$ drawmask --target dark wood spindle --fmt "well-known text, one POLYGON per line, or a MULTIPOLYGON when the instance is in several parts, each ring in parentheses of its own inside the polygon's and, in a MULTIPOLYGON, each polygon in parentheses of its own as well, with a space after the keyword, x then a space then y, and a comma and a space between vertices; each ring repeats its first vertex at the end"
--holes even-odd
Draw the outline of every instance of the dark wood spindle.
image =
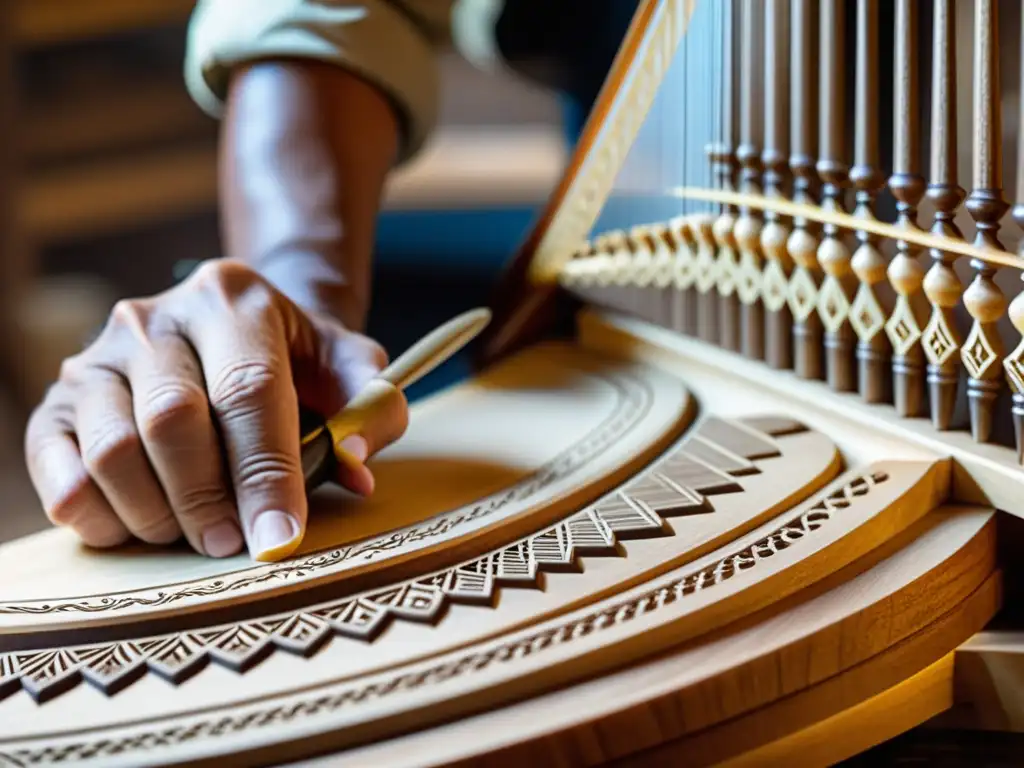
MULTIPOLYGON (((1016 347, 1003 362, 1006 378, 1012 392, 1012 403, 1011 410, 1018 463, 1024 464, 1024 291, 1018 293, 1009 306, 1008 313, 1012 323, 1022 338, 1016 347)), ((1016 203, 1012 210, 1012 217, 1019 227, 1024 228, 1024 98, 1019 99, 1016 203)), ((1021 83, 1024 88, 1024 56, 1021 56, 1021 83)), ((1022 13, 1020 40, 1024 41, 1024 13, 1022 13)), ((1024 258, 1024 241, 1019 247, 1019 254, 1024 258)))
MULTIPOLYGON (((787 0, 767 0, 765 7, 765 53, 764 57, 765 135, 763 157, 765 194, 770 197, 784 197, 788 171, 787 156, 789 145, 789 102, 788 11, 787 0)), ((762 281, 761 300, 765 310, 765 359, 773 368, 786 369, 792 367, 792 346, 793 320, 787 301, 792 260, 785 246, 791 231, 784 217, 772 211, 765 211, 765 223, 761 235, 761 248, 767 259, 762 281)))
MULTIPOLYGON (((742 23, 741 59, 742 63, 741 120, 742 142, 737 151, 737 158, 741 165, 741 189, 746 195, 761 195, 761 147, 764 103, 762 99, 763 68, 764 62, 762 53, 764 0, 745 0, 742 23)), ((762 222, 759 210, 743 205, 735 229, 735 236, 739 250, 739 262, 734 279, 741 308, 741 347, 744 355, 753 359, 764 359, 764 329, 763 306, 760 301, 760 291, 763 259, 760 248, 762 222)))
MULTIPOLYGON (((822 207, 829 212, 843 212, 842 192, 848 185, 848 166, 844 159, 846 119, 845 98, 845 75, 847 68, 844 35, 844 4, 842 0, 820 0, 820 120, 819 131, 820 153, 817 170, 823 182, 822 207)), ((817 251, 818 261, 826 275, 818 296, 818 308, 825 330, 826 372, 829 386, 836 391, 852 391, 855 387, 853 358, 854 334, 848 319, 854 279, 850 264, 851 256, 838 227, 826 223, 823 228, 823 239, 817 251)))
MULTIPOLYGON (((974 171, 973 188, 965 206, 976 223, 975 246, 1002 249, 998 239, 999 221, 1010 207, 1003 197, 1001 153, 1001 113, 999 79, 998 14, 997 0, 975 0, 975 30, 973 150, 974 171)), ((964 294, 964 302, 974 322, 961 351, 961 357, 969 375, 968 390, 972 435, 977 442, 987 442, 991 435, 995 404, 1002 386, 1001 365, 1004 350, 996 325, 1006 308, 1006 299, 994 281, 995 267, 979 259, 970 262, 976 276, 964 294)))
MULTIPOLYGON (((895 82, 894 101, 894 171, 889 180, 889 187, 897 202, 897 225, 907 230, 918 231, 918 206, 926 190, 926 183, 919 171, 920 138, 918 60, 918 0, 897 0, 894 65, 895 82)), ((920 343, 923 327, 927 318, 927 307, 920 289, 925 273, 918 261, 919 249, 901 238, 896 244, 897 253, 889 267, 888 277, 899 298, 886 328, 893 351, 893 366, 895 405, 899 416, 914 417, 920 414, 924 401, 924 358, 920 343)))
MULTIPOLYGON (((957 56, 954 0, 935 0, 932 47, 933 51, 931 111, 931 155, 927 196, 936 209, 931 233, 941 237, 962 239, 962 234, 953 221, 966 195, 965 190, 958 185, 957 168, 958 159, 956 111, 957 95, 956 78, 957 56)), ((931 316, 922 338, 922 346, 928 362, 927 377, 931 418, 936 430, 948 430, 952 425, 957 393, 959 352, 963 342, 954 316, 964 288, 954 270, 956 255, 937 249, 928 249, 933 264, 925 276, 924 291, 932 306, 931 316)))
MULTIPOLYGON (((857 0, 855 112, 855 163, 850 172, 850 179, 856 191, 855 217, 874 222, 875 199, 884 186, 885 178, 880 168, 879 147, 878 75, 879 63, 878 36, 879 17, 877 0, 857 0)), ((874 403, 888 400, 889 369, 888 365, 889 343, 884 331, 887 313, 880 304, 875 285, 885 280, 887 261, 878 247, 878 237, 865 230, 858 230, 856 236, 859 243, 850 264, 860 284, 849 312, 849 321, 858 337, 857 350, 859 391, 865 401, 874 403)))
MULTIPOLYGON (((797 203, 814 204, 817 180, 815 159, 817 151, 816 116, 817 112, 816 69, 818 54, 815 37, 817 0, 791 0, 790 13, 791 128, 791 152, 789 163, 793 176, 793 198, 797 203)), ((822 276, 817 256, 819 240, 815 223, 799 216, 793 219, 793 230, 787 241, 787 250, 795 264, 788 288, 788 304, 793 316, 793 342, 794 368, 798 376, 807 379, 820 379, 823 375, 821 319, 817 312, 817 297, 822 276)))
MULTIPOLYGON (((702 340, 712 343, 718 341, 727 349, 739 350, 738 319, 738 303, 732 280, 736 261, 736 245, 733 231, 738 210, 734 205, 724 204, 713 223, 713 237, 718 250, 717 259, 710 263, 699 261, 696 280, 698 295, 698 334, 702 340), (714 290, 717 286, 718 292, 717 299, 714 290)), ((734 152, 737 143, 734 107, 735 94, 733 90, 737 0, 724 0, 722 7, 723 15, 723 41, 721 59, 722 92, 719 96, 721 112, 718 140, 715 150, 716 175, 720 189, 729 192, 735 191, 736 158, 734 152)))

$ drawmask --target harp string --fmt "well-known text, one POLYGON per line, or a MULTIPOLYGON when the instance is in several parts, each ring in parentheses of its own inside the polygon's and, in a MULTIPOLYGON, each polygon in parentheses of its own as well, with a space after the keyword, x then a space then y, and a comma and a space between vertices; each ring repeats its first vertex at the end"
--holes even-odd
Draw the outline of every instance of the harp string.
MULTIPOLYGON (((964 430, 976 441, 1013 449, 1015 463, 1024 464, 1024 253, 1024 73, 1022 4, 985 0, 700 0, 593 229, 591 241, 563 271, 562 284, 589 302, 636 315, 675 331, 893 410, 900 417, 929 419, 937 432, 964 430)), ((661 0, 665 7, 689 7, 695 0, 661 0)))

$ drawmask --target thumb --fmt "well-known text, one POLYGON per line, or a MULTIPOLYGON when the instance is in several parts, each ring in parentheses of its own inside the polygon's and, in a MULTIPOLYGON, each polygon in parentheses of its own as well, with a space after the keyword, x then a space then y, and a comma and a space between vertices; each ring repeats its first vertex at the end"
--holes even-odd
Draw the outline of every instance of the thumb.
POLYGON ((360 495, 369 495, 374 489, 374 477, 364 463, 368 458, 400 438, 408 427, 408 403, 402 391, 389 382, 382 379, 371 379, 362 390, 351 399, 344 409, 328 420, 328 426, 338 463, 339 481, 343 486, 360 495))
POLYGON ((367 336, 350 331, 335 321, 311 315, 305 318, 314 336, 312 356, 293 362, 293 374, 300 403, 323 417, 329 417, 339 411, 388 364, 388 356, 382 346, 367 336))

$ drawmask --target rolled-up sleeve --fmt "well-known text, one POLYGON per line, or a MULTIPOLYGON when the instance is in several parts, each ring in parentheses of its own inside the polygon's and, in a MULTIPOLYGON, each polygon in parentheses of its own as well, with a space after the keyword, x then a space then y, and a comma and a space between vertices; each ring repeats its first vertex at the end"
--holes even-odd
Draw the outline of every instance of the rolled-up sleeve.
POLYGON ((221 116, 232 68, 260 59, 287 58, 314 59, 342 66, 382 89, 392 100, 403 127, 402 161, 417 153, 435 126, 439 101, 438 68, 434 44, 416 21, 394 3, 380 0, 198 0, 189 25, 184 77, 191 96, 204 111, 215 117, 221 116))

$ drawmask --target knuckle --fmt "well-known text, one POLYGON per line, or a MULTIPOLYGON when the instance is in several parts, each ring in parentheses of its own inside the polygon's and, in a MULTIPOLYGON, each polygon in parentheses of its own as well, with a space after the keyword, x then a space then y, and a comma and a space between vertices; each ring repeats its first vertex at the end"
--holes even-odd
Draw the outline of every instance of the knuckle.
POLYGON ((255 451, 240 459, 234 469, 236 486, 241 490, 248 492, 273 492, 294 482, 297 478, 301 479, 301 466, 297 456, 290 456, 282 452, 270 451, 255 451))
POLYGON ((84 518, 91 514, 86 496, 89 482, 89 478, 80 478, 67 486, 60 495, 54 498, 47 503, 44 510, 47 517, 55 526, 72 526, 81 524, 84 518))
POLYGON ((115 326, 128 327, 138 327, 144 324, 145 316, 145 310, 142 302, 135 299, 120 299, 114 306, 111 311, 110 318, 111 324, 115 326))
POLYGON ((269 361, 240 361, 229 366, 223 370, 209 388, 210 404, 216 412, 222 415, 236 415, 249 412, 266 404, 274 394, 277 378, 274 364, 269 361))
POLYGON ((161 383, 147 393, 142 404, 139 421, 141 430, 144 436, 155 439, 170 432, 175 432, 194 424, 202 418, 208 407, 205 393, 199 386, 190 382, 178 380, 161 383))
POLYGON ((200 289, 212 290, 218 293, 234 294, 244 291, 253 285, 262 283, 260 276, 249 267, 239 262, 225 259, 217 259, 204 262, 195 269, 189 279, 190 283, 200 289))
POLYGON ((222 485, 197 485, 183 489, 174 501, 175 512, 180 519, 188 521, 218 517, 230 505, 230 498, 226 488, 222 485))
POLYGON ((132 533, 140 540, 153 544, 169 544, 181 537, 181 531, 175 518, 169 514, 164 515, 156 514, 135 523, 132 527, 132 533))
POLYGON ((80 382, 88 365, 84 353, 79 353, 66 358, 61 362, 57 380, 71 384, 80 382))
POLYGON ((378 368, 383 369, 389 364, 389 355, 382 345, 365 336, 364 349, 365 359, 371 364, 378 368))
POLYGON ((133 429, 126 425, 112 426, 100 433, 92 436, 82 445, 82 460, 90 474, 108 475, 140 453, 142 449, 140 435, 133 429))

